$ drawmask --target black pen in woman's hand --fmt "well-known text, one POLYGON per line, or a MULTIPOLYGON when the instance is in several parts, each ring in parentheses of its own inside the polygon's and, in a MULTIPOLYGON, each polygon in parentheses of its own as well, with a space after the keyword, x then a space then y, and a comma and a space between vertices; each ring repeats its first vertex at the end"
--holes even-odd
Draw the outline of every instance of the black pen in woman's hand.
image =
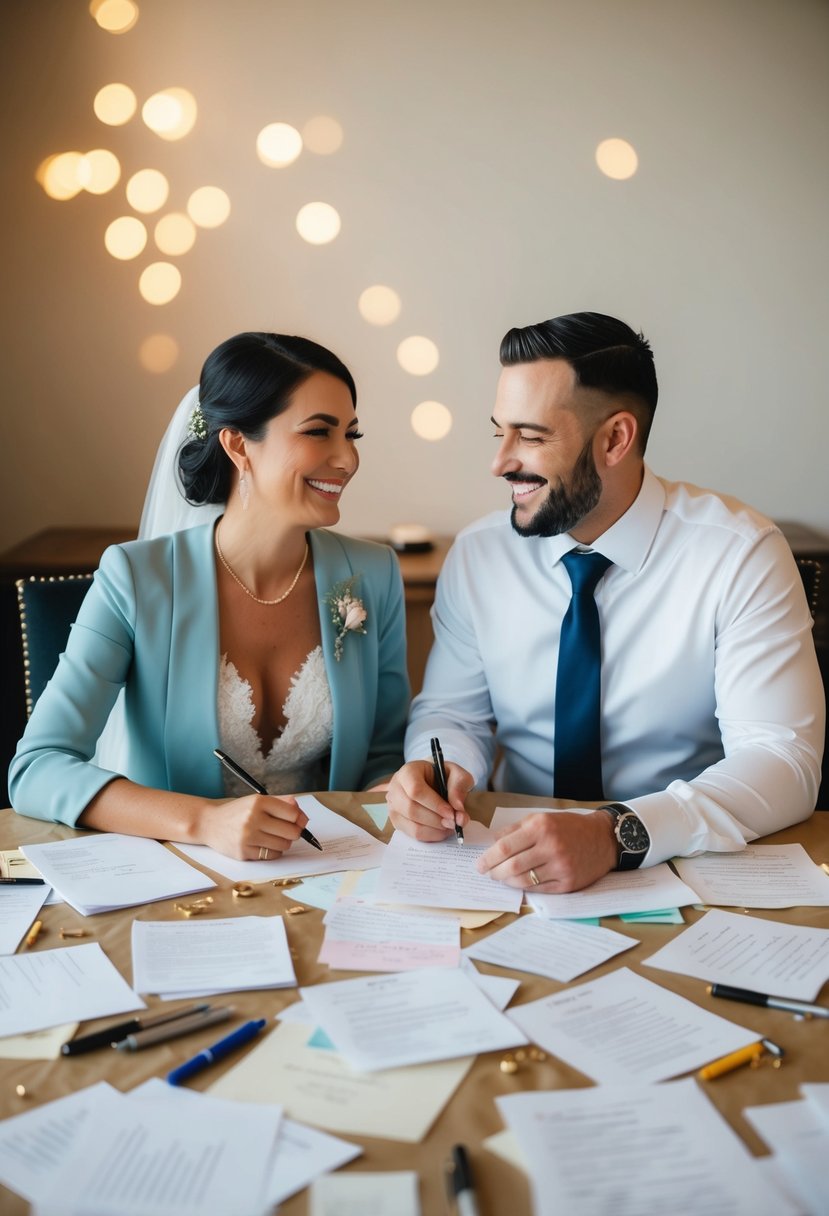
MULTIPOLYGON (((448 790, 444 760, 440 743, 437 737, 433 737, 430 742, 432 754, 435 779, 437 791, 444 800, 448 802, 448 790)), ((457 845, 464 845, 464 836, 462 827, 458 823, 454 807, 452 811, 457 845)))
MULTIPOLYGON (((216 748, 213 753, 229 771, 256 793, 268 795, 268 791, 265 787, 249 774, 236 762, 220 749, 216 748)), ((323 847, 316 838, 307 828, 303 828, 300 833, 301 838, 320 851, 323 851, 323 847)))

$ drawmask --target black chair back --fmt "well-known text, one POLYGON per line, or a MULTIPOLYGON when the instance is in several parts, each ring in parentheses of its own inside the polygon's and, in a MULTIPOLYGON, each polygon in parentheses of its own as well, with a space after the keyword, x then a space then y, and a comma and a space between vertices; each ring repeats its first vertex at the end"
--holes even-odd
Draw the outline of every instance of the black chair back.
POLYGON ((60 576, 38 577, 16 580, 16 585, 23 655, 26 710, 28 717, 56 668, 60 655, 64 651, 71 627, 92 580, 92 574, 72 574, 60 576))
MULTIPOLYGON (((794 554, 814 623, 814 641, 825 690, 829 692, 829 557, 818 554, 808 556, 794 554)), ((821 786, 818 795, 817 808, 829 811, 829 721, 827 721, 826 743, 824 749, 821 786)))

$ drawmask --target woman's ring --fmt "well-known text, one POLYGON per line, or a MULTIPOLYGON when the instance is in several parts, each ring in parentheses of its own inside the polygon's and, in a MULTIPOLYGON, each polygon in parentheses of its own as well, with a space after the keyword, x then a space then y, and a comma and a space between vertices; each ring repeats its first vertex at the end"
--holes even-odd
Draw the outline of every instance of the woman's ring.
POLYGON ((259 848, 259 860, 268 860, 270 857, 270 852, 269 848, 263 846, 259 848))
POLYGON ((529 871, 530 880, 534 886, 540 885, 540 880, 537 875, 534 869, 532 867, 529 871))

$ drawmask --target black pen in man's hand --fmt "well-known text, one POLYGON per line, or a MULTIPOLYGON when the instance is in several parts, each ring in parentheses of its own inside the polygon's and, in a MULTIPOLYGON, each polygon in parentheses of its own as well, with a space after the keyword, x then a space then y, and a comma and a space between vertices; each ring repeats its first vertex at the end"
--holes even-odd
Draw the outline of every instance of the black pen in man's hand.
MULTIPOLYGON (((216 748, 213 753, 229 771, 255 792, 266 796, 270 793, 265 787, 249 774, 236 762, 220 749, 216 748)), ((320 851, 323 851, 323 847, 316 838, 307 828, 303 828, 300 833, 301 838, 320 851)))
MULTIPOLYGON (((434 773, 437 791, 444 800, 448 802, 448 791, 444 759, 440 743, 437 737, 433 737, 430 742, 433 760, 434 773)), ((464 845, 464 836, 462 827, 458 824, 456 814, 453 807, 453 817, 457 845, 464 845)))

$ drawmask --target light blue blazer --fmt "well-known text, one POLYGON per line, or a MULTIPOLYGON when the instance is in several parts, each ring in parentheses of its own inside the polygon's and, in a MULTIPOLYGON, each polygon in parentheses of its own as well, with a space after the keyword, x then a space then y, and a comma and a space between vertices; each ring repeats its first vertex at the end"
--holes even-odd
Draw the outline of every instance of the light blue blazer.
MULTIPOLYGON (((212 753, 219 744, 217 708, 219 629, 212 523, 158 538, 111 547, 105 552, 54 675, 38 701, 10 768, 9 785, 12 805, 19 813, 73 825, 90 801, 116 774, 91 763, 97 742, 121 687, 125 687, 125 713, 129 750, 124 776, 149 787, 214 798, 224 796, 221 766, 212 753)), ((387 547, 320 529, 310 532, 325 664, 333 702, 333 736, 329 775, 330 789, 357 790, 396 770, 403 762, 402 744, 409 699, 402 581, 395 555, 387 547), (346 633, 340 662, 333 657, 336 632, 326 600, 334 585, 354 577, 353 592, 367 608, 366 634, 346 633)))

